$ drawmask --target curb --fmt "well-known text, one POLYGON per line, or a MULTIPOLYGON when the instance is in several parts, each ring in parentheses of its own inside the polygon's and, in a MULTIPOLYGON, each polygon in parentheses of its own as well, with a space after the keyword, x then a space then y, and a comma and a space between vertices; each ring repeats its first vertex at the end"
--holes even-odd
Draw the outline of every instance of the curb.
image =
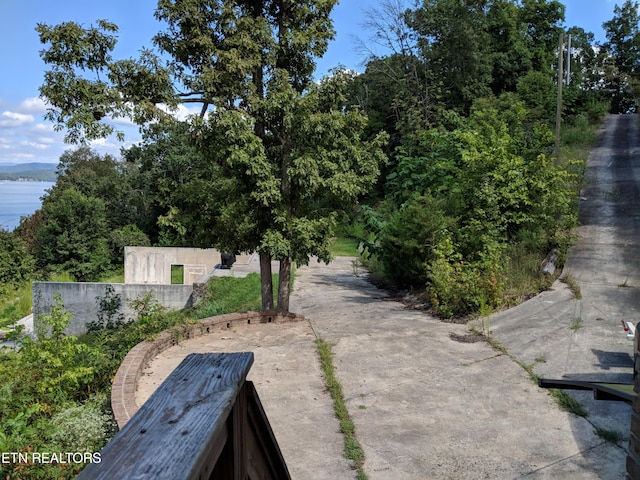
POLYGON ((111 406, 119 429, 122 429, 139 408, 135 401, 135 396, 138 381, 150 360, 163 351, 178 344, 182 341, 235 327, 240 325, 256 323, 272 323, 276 324, 302 321, 306 318, 302 315, 289 312, 275 311, 266 311, 262 312, 247 312, 226 314, 202 319, 193 324, 181 325, 159 333, 154 340, 141 342, 131 349, 122 362, 113 380, 111 394, 111 406))

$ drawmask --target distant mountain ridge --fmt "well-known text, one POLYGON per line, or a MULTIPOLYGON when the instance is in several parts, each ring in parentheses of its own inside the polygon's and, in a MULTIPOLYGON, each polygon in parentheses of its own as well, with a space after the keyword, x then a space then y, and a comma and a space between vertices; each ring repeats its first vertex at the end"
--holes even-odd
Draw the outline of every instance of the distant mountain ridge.
POLYGON ((20 164, 0 164, 0 180, 8 180, 12 181, 21 180, 47 181, 54 182, 56 181, 56 176, 55 171, 58 165, 53 163, 33 162, 20 164))
POLYGON ((31 162, 30 163, 16 164, 4 164, 0 163, 0 173, 12 173, 25 171, 38 170, 48 170, 55 171, 58 165, 57 163, 31 162))

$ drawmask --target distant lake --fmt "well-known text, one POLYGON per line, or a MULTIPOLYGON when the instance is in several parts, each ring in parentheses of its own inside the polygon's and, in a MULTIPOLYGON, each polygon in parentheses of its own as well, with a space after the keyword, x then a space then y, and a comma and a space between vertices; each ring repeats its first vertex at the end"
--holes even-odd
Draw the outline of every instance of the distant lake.
POLYGON ((40 198, 44 195, 46 189, 50 188, 55 184, 52 182, 30 182, 8 181, 0 181, 0 227, 10 231, 14 230, 19 224, 21 216, 27 216, 32 214, 41 207, 41 202, 40 198))

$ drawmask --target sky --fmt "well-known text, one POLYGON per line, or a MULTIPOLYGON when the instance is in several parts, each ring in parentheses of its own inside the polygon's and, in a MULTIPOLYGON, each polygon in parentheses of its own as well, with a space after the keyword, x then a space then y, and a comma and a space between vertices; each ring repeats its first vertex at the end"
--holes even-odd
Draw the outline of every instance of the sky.
MULTIPOLYGON (((87 26, 102 18, 119 25, 118 44, 113 55, 115 59, 135 57, 142 47, 151 46, 150 40, 161 27, 152 15, 158 0, 0 0, 0 164, 17 164, 29 162, 43 162, 56 163, 63 152, 74 147, 63 143, 63 132, 54 132, 52 124, 43 120, 46 106, 39 96, 39 87, 43 81, 45 66, 38 54, 42 48, 35 28, 38 23, 53 25, 66 21, 74 21, 87 26)), ((341 0, 332 13, 336 35, 324 57, 317 62, 317 77, 321 77, 339 64, 357 71, 363 71, 362 41, 366 44, 371 34, 364 26, 366 11, 378 5, 377 0, 341 0)), ((577 26, 594 33, 597 41, 605 41, 602 23, 612 18, 614 6, 623 4, 623 0, 561 0, 565 7, 566 27, 577 26)), ((90 146, 100 154, 109 153, 117 157, 121 148, 140 140, 135 128, 127 128, 125 142, 121 143, 112 138, 93 142, 90 146)))

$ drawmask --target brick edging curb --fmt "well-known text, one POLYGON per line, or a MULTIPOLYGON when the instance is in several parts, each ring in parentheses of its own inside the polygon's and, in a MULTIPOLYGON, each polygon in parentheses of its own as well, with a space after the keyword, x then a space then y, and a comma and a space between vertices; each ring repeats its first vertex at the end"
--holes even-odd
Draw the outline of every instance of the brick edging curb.
POLYGON ((137 411, 138 407, 135 401, 136 386, 143 370, 156 355, 182 341, 245 324, 258 323, 285 323, 305 320, 303 315, 289 312, 273 311, 265 311, 263 312, 250 312, 234 313, 205 318, 193 324, 181 325, 162 332, 152 341, 143 341, 131 349, 122 362, 114 378, 111 393, 111 406, 119 429, 121 429, 137 411))

